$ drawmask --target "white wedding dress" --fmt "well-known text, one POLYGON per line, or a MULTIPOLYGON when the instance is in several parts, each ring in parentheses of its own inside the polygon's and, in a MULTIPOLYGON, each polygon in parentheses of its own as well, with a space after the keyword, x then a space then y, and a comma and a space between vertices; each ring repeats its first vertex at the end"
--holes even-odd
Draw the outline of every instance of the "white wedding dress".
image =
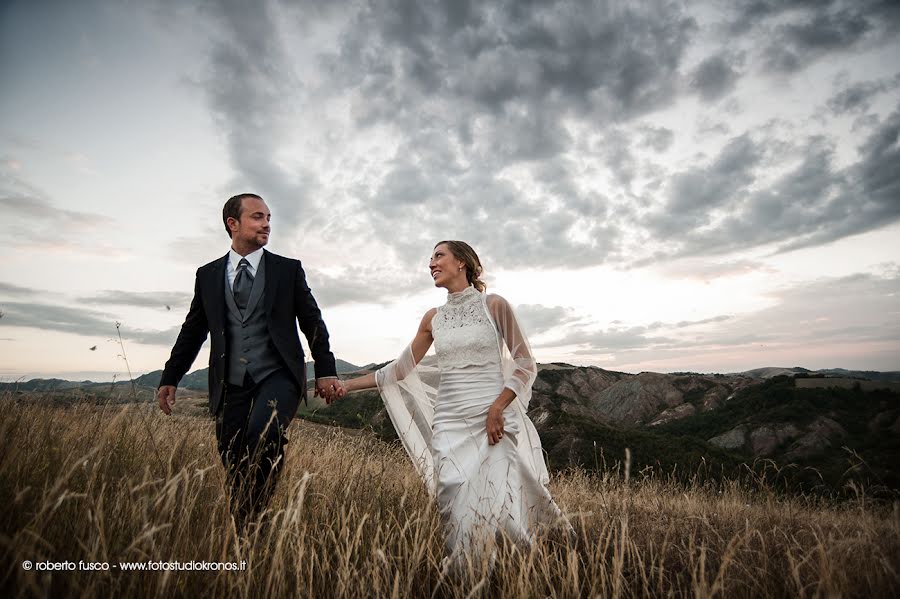
POLYGON ((499 295, 485 295, 470 287, 461 292, 449 294, 447 303, 438 309, 431 322, 438 367, 415 363, 409 346, 399 358, 376 373, 376 380, 388 412, 400 438, 432 495, 436 498, 444 530, 446 553, 451 563, 460 566, 464 555, 475 557, 491 551, 498 532, 520 545, 530 543, 537 526, 560 522, 569 527, 545 486, 549 479, 538 435, 526 411, 537 369, 529 347, 509 304, 499 295), (486 427, 487 411, 505 386, 516 392, 516 398, 504 413, 504 435, 498 444, 489 445, 486 427))

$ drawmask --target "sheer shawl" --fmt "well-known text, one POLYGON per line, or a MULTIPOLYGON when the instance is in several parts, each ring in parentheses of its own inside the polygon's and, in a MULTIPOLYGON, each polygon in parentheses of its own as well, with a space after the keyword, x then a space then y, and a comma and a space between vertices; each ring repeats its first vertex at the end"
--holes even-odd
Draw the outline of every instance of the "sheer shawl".
POLYGON ((532 387, 537 375, 537 364, 533 356, 529 342, 520 327, 512 307, 505 299, 498 295, 493 294, 482 297, 493 322, 498 339, 505 386, 517 394, 509 408, 518 412, 519 420, 524 426, 517 440, 517 449, 524 463, 531 471, 541 485, 548 485, 549 477, 539 436, 531 420, 526 414, 532 395, 532 387))
MULTIPOLYGON (((407 346, 398 358, 376 372, 376 383, 397 434, 432 496, 435 490, 434 465, 431 449, 433 415, 440 375, 438 368, 427 358, 416 365, 411 346, 407 346)), ((526 415, 532 387, 537 374, 537 366, 527 340, 509 303, 502 296, 481 294, 482 305, 495 328, 505 387, 513 391, 516 396, 509 408, 518 411, 524 429, 516 441, 518 451, 524 463, 533 473, 540 483, 546 485, 549 479, 537 431, 526 415)))
POLYGON ((397 359, 376 372, 376 383, 391 421, 403 445, 419 474, 425 483, 430 495, 434 496, 436 485, 434 474, 434 462, 431 451, 434 404, 439 383, 440 373, 436 366, 421 363, 417 365, 410 344, 397 359))

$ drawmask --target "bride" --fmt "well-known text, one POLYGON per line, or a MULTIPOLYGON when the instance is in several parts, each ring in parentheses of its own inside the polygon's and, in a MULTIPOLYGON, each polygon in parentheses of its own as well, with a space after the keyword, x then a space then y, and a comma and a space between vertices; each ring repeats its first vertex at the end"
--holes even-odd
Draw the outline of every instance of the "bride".
POLYGON ((530 544, 539 525, 561 522, 569 527, 545 486, 549 479, 537 431, 526 412, 538 368, 509 303, 497 294, 485 295, 481 264, 475 251, 463 241, 441 241, 435 246, 429 265, 435 286, 448 289, 446 304, 428 311, 422 319, 415 337, 398 359, 374 373, 343 382, 344 392, 377 387, 399 436, 430 492, 436 498, 445 537, 446 567, 461 568, 465 560, 492 555, 498 533, 523 547, 530 544), (433 342, 436 350, 437 368, 421 361, 433 342))

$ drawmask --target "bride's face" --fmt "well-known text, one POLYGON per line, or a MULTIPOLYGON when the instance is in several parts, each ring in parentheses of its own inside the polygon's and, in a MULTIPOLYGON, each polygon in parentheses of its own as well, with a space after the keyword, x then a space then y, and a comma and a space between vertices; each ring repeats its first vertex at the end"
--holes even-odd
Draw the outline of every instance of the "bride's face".
POLYGON ((429 266, 430 272, 436 287, 443 287, 454 286, 453 282, 460 278, 464 281, 466 277, 465 264, 456 258, 445 244, 439 244, 433 251, 429 266))

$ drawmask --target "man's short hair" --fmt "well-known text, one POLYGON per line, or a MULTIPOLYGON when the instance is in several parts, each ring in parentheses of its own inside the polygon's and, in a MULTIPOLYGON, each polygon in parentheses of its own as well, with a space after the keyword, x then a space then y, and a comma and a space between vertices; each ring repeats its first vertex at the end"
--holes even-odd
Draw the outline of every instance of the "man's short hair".
POLYGON ((245 198, 256 198, 262 200, 261 196, 251 193, 242 193, 229 198, 224 205, 223 210, 223 221, 227 233, 232 237, 232 234, 227 224, 227 220, 230 218, 240 221, 240 217, 243 209, 242 203, 245 198))

